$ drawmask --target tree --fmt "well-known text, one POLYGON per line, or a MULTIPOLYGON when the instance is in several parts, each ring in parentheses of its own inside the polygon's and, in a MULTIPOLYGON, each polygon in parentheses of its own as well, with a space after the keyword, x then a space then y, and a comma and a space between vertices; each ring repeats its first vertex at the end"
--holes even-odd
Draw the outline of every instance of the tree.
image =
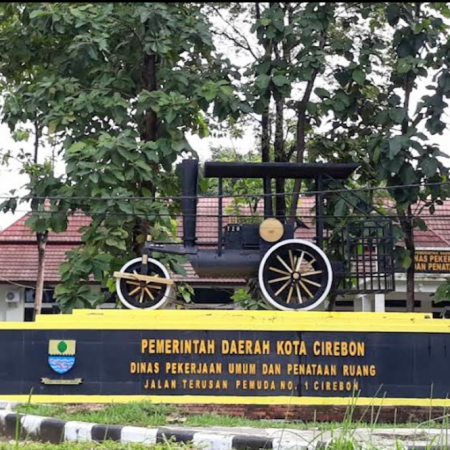
MULTIPOLYGON (((307 160, 307 143, 309 138, 323 132, 323 123, 328 117, 329 112, 324 106, 339 87, 334 78, 343 70, 347 70, 357 78, 361 70, 358 63, 360 42, 371 33, 370 29, 356 26, 361 19, 361 4, 327 3, 280 3, 276 2, 242 6, 233 3, 223 7, 233 20, 223 17, 223 22, 234 24, 232 33, 225 27, 216 31, 222 38, 233 43, 240 52, 245 51, 254 62, 244 71, 245 79, 240 83, 251 108, 251 115, 258 114, 257 130, 261 140, 261 151, 262 161, 288 162, 303 162, 307 160)), ((276 215, 283 220, 293 221, 302 186, 300 179, 295 182, 292 195, 285 195, 285 180, 277 180, 275 188, 276 194, 276 215)), ((214 7, 219 15, 225 14, 218 7, 214 7)))
MULTIPOLYGON (((30 97, 34 98, 44 135, 59 147, 66 167, 66 184, 64 196, 71 198, 71 207, 82 211, 93 220, 83 231, 83 246, 68 253, 68 261, 61 266, 62 283, 55 290, 59 300, 66 309, 94 306, 105 299, 103 294, 94 291, 86 285, 93 279, 103 285, 112 287, 111 272, 137 253, 148 233, 155 239, 174 236, 176 224, 173 218, 178 202, 168 202, 163 198, 179 193, 174 164, 179 156, 194 154, 186 138, 186 133, 208 134, 208 119, 213 116, 219 121, 239 113, 241 106, 228 77, 229 63, 216 54, 209 30, 209 22, 197 4, 143 3, 68 3, 7 3, 1 5, 2 19, 0 38, 3 50, 0 62, 0 73, 5 77, 3 119, 12 129, 35 118, 25 107, 30 97)), ((170 257, 166 259, 174 270, 181 270, 180 259, 170 257)))
MULTIPOLYGON (((426 228, 426 223, 416 217, 424 207, 433 213, 435 204, 447 196, 446 188, 438 183, 447 179, 447 171, 440 159, 445 156, 430 138, 435 134, 441 134, 445 128, 443 117, 450 91, 448 21, 450 10, 446 3, 308 3, 304 4, 282 3, 259 4, 253 12, 232 6, 229 14, 244 15, 244 23, 252 22, 258 48, 240 28, 230 38, 225 31, 222 35, 253 56, 255 61, 246 75, 250 78, 245 90, 253 111, 261 115, 261 133, 264 143, 264 116, 271 108, 274 161, 308 161, 309 141, 321 135, 327 146, 313 155, 320 161, 341 161, 347 159, 352 140, 362 144, 365 155, 356 161, 365 163, 360 183, 385 187, 392 199, 393 211, 399 218, 396 235, 404 244, 397 249, 399 262, 407 271, 407 304, 410 311, 414 309, 414 227, 426 228), (419 86, 427 80, 430 94, 422 95, 414 112, 413 97, 420 92, 419 86), (286 146, 289 127, 292 123, 295 146, 286 146)), ((289 216, 294 216, 301 184, 298 180, 291 198, 289 216)), ((284 205, 280 203, 277 208, 277 216, 283 215, 284 205)), ((342 199, 333 205, 344 211, 342 199)), ((284 192, 282 184, 277 183, 277 193, 284 192)), ((268 153, 262 145, 262 154, 268 153)))
MULTIPOLYGON (((374 136, 372 141, 373 159, 380 167, 379 177, 387 180, 387 186, 408 185, 420 185, 447 180, 448 171, 439 158, 447 156, 436 146, 432 144, 431 135, 442 134, 446 126, 443 120, 444 109, 449 105, 444 100, 450 97, 450 52, 448 28, 440 16, 443 12, 449 17, 447 4, 418 3, 408 4, 399 3, 386 8, 386 20, 395 29, 393 42, 394 58, 387 98, 378 116, 381 128, 378 136, 374 136), (431 94, 423 95, 414 112, 412 104, 412 96, 417 89, 419 80, 427 78, 429 71, 435 72, 432 83, 427 87, 431 94)), ((418 216, 424 208, 429 208, 433 214, 435 202, 449 195, 444 188, 438 184, 421 189, 417 187, 404 189, 395 189, 391 191, 396 203, 396 209, 404 236, 406 252, 407 280, 407 311, 414 311, 414 257, 415 253, 414 228, 419 227, 426 230, 426 224, 418 216)))
MULTIPOLYGON (((67 202, 54 199, 47 201, 48 197, 58 196, 64 192, 62 179, 54 174, 54 161, 48 160, 40 164, 38 160, 40 152, 40 146, 42 134, 41 120, 45 114, 46 106, 36 104, 37 97, 28 94, 27 100, 22 103, 20 114, 32 121, 32 129, 22 129, 10 123, 11 129, 15 130, 13 137, 18 142, 25 142, 32 141, 33 153, 27 152, 22 149, 15 155, 8 149, 3 149, 2 163, 7 165, 11 157, 17 160, 21 166, 20 173, 28 175, 29 181, 24 187, 28 193, 24 198, 20 199, 13 197, 0 205, 0 209, 4 212, 10 211, 14 213, 19 202, 29 203, 31 210, 30 216, 26 223, 35 234, 38 254, 38 265, 34 304, 34 316, 41 314, 44 291, 46 249, 49 232, 61 232, 67 229, 67 214, 70 208, 67 202)), ((10 66, 1 91, 6 93, 8 88, 12 83, 25 82, 27 76, 16 66, 17 73, 10 66)), ((35 76, 31 71, 28 75, 35 76)), ((10 194, 15 195, 15 189, 10 194)))
MULTIPOLYGON (((58 233, 67 230, 67 217, 70 203, 63 200, 55 199, 55 195, 60 195, 63 191, 63 185, 60 178, 54 176, 53 164, 49 161, 40 164, 27 160, 26 154, 21 154, 22 167, 21 172, 29 175, 29 181, 24 187, 28 193, 26 196, 20 199, 14 196, 0 205, 0 210, 4 212, 10 211, 14 213, 19 203, 29 203, 31 211, 30 216, 25 223, 36 236, 38 255, 38 267, 35 291, 34 308, 34 316, 41 314, 44 290, 46 249, 49 233, 52 232, 58 233), (50 197, 50 201, 45 200, 50 197)), ((9 155, 4 155, 7 160, 9 155)))
POLYGON ((434 212, 435 205, 448 195, 447 190, 440 182, 447 180, 448 171, 439 159, 446 156, 432 140, 433 135, 442 133, 446 127, 442 117, 447 106, 445 99, 450 98, 450 83, 449 68, 450 60, 448 27, 443 20, 443 16, 450 17, 450 12, 446 3, 400 3, 378 4, 364 4, 361 14, 374 32, 363 43, 358 72, 343 69, 335 76, 341 88, 330 98, 326 105, 334 116, 333 132, 340 131, 350 137, 360 136, 366 138, 370 161, 374 168, 378 182, 388 188, 398 220, 399 229, 398 238, 403 240, 405 246, 399 248, 398 257, 400 264, 406 269, 407 281, 407 311, 414 311, 414 228, 426 229, 426 223, 418 217, 424 208, 429 208, 430 213, 434 212), (418 94, 419 82, 429 82, 427 88, 431 93, 421 96, 415 109, 412 103, 413 95, 418 94))

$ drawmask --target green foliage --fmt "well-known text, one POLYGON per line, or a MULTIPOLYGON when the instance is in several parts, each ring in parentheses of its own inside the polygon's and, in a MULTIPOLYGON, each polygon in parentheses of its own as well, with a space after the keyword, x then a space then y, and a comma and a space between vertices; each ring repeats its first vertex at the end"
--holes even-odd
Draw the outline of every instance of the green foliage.
MULTIPOLYGON (((174 170, 177 158, 194 154, 186 139, 186 133, 207 136, 210 118, 220 121, 239 114, 242 102, 236 97, 228 76, 229 62, 216 55, 208 20, 198 4, 144 3, 5 3, 0 6, 0 43, 3 52, 0 60, 1 88, 4 99, 2 119, 16 133, 28 121, 38 122, 43 132, 43 140, 60 148, 66 165, 66 173, 59 193, 67 197, 73 211, 79 210, 93 219, 83 231, 83 246, 68 253, 66 262, 61 268, 62 283, 56 289, 57 296, 64 308, 95 307, 109 294, 90 289, 86 283, 96 281, 104 288, 114 289, 110 273, 137 254, 148 233, 155 239, 172 239, 176 233, 176 224, 173 218, 179 207, 178 203, 162 201, 160 197, 179 194, 178 178, 174 170), (144 199, 132 201, 129 197, 144 199)), ((39 215, 28 224, 42 230, 47 226, 39 215)), ((181 259, 166 257, 162 258, 179 272, 181 259)), ((64 224, 63 215, 53 221, 64 224)))
POLYGON ((192 302, 192 298, 194 294, 194 290, 189 284, 183 283, 178 283, 177 286, 177 291, 178 295, 184 302, 188 304, 192 302))
MULTIPOLYGON (((439 184, 423 188, 411 186, 448 181, 448 171, 441 159, 447 157, 436 145, 431 144, 433 135, 442 133, 445 128, 444 113, 450 93, 449 70, 450 61, 449 44, 449 28, 442 20, 441 16, 446 8, 445 4, 427 3, 416 4, 410 3, 380 4, 369 3, 362 6, 361 13, 370 22, 374 32, 364 38, 358 66, 356 61, 334 74, 340 86, 333 96, 324 91, 316 93, 325 100, 323 106, 333 116, 333 128, 327 137, 331 142, 326 146, 338 161, 346 160, 346 151, 349 139, 357 139, 363 153, 353 160, 363 163, 363 175, 358 182, 363 184, 387 186, 409 186, 405 188, 390 189, 383 194, 392 198, 390 215, 397 214, 401 219, 397 225, 397 238, 406 241, 406 248, 397 248, 398 265, 406 269, 410 267, 414 258, 413 228, 426 229, 426 224, 413 219, 411 205, 417 204, 416 215, 426 207, 433 213, 435 202, 448 197, 448 187, 439 184), (432 72, 433 77, 427 87, 428 93, 422 96, 414 110, 412 100, 418 87, 432 72)), ((338 215, 343 216, 351 210, 350 206, 345 206, 342 201, 336 201, 338 215)), ((317 155, 322 156, 319 148, 317 155)))
POLYGON ((434 295, 434 300, 437 302, 448 301, 450 298, 450 279, 447 279, 445 283, 440 284, 436 291, 434 295))
MULTIPOLYGON (((224 195, 229 195, 234 196, 229 204, 224 211, 226 215, 247 216, 249 217, 239 217, 238 223, 258 221, 259 216, 258 205, 261 206, 263 188, 262 179, 240 178, 227 179, 227 178, 223 180, 223 187, 224 195)), ((242 154, 238 153, 234 149, 218 147, 219 148, 212 148, 212 160, 222 162, 261 162, 261 157, 256 152, 252 151, 242 154)), ((208 182, 205 190, 213 195, 217 195, 217 179, 203 179, 208 182)))
POLYGON ((235 291, 235 292, 231 298, 235 303, 239 307, 246 310, 265 310, 269 309, 268 305, 265 302, 261 297, 261 296, 249 291, 248 289, 240 288, 235 291))

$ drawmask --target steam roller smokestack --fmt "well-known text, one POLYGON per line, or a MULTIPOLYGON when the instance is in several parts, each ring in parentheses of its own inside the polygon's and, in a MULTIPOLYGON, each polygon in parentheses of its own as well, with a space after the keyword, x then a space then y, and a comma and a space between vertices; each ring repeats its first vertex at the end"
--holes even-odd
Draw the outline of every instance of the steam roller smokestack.
POLYGON ((182 192, 183 236, 184 246, 189 247, 195 246, 196 234, 196 223, 197 201, 198 164, 199 164, 198 160, 192 159, 182 160, 182 174, 181 172, 182 192))

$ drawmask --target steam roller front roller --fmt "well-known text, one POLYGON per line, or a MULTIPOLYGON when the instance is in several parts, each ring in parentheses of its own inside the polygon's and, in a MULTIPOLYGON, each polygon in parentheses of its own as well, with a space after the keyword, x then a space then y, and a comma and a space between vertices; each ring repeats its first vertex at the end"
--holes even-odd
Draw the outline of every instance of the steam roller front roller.
POLYGON ((174 284, 167 269, 158 261, 144 256, 133 259, 127 262, 119 271, 114 273, 116 280, 116 290, 119 298, 123 305, 130 309, 137 309, 152 310, 161 308, 170 301, 174 284), (142 264, 145 260, 148 264, 142 264))
POLYGON ((320 248, 311 242, 299 239, 287 239, 276 244, 269 249, 261 261, 259 268, 259 286, 264 297, 271 306, 279 310, 289 311, 298 310, 308 311, 315 308, 324 301, 331 289, 333 277, 332 267, 328 258, 320 248))

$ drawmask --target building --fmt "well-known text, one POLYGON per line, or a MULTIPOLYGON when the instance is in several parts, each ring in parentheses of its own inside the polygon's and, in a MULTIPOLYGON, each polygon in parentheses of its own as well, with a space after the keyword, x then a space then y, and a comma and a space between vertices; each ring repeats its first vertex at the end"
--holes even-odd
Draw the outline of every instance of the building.
MULTIPOLYGON (((34 288, 37 276, 38 262, 36 239, 25 224, 27 217, 25 216, 0 233, 0 321, 28 321, 33 317, 34 297, 34 288)), ((60 280, 58 267, 64 261, 66 252, 81 244, 80 228, 89 224, 90 219, 81 214, 76 214, 70 219, 67 231, 59 234, 50 233, 46 251, 45 286, 43 314, 50 314, 58 312, 58 306, 53 299, 53 288, 60 280)), ((443 206, 438 206, 435 214, 422 216, 428 227, 427 231, 416 230, 415 235, 416 245, 423 258, 445 259, 447 251, 450 263, 450 202, 446 202, 443 206), (441 255, 435 258, 433 254, 441 255)), ((233 307, 230 297, 236 288, 247 286, 244 279, 200 279, 188 263, 185 267, 188 275, 182 278, 194 288, 196 302, 194 307, 213 307, 220 303, 224 307, 233 307)), ((418 271, 416 278, 416 310, 422 312, 432 312, 438 318, 450 303, 435 303, 433 295, 440 284, 445 281, 450 271, 443 266, 430 261, 426 264, 416 260, 418 271)), ((343 311, 357 311, 395 312, 404 311, 406 306, 405 295, 406 289, 405 274, 400 272, 396 276, 396 291, 385 296, 381 294, 340 298, 336 304, 336 309, 343 311)), ((198 205, 197 234, 205 244, 217 241, 217 200, 212 198, 201 198, 198 205)), ((296 237, 311 240, 315 233, 311 212, 313 198, 303 198, 299 207, 299 216, 303 218, 304 226, 297 230, 296 237)), ((224 225, 234 222, 233 213, 224 218, 224 225)), ((231 207, 231 202, 225 198, 225 208, 231 207)), ((113 302, 102 306, 111 308, 115 306, 113 302)), ((180 238, 182 228, 180 220, 179 229, 180 238)), ((179 275, 173 278, 180 280, 179 275)), ((257 206, 256 213, 261 209, 257 206)))

